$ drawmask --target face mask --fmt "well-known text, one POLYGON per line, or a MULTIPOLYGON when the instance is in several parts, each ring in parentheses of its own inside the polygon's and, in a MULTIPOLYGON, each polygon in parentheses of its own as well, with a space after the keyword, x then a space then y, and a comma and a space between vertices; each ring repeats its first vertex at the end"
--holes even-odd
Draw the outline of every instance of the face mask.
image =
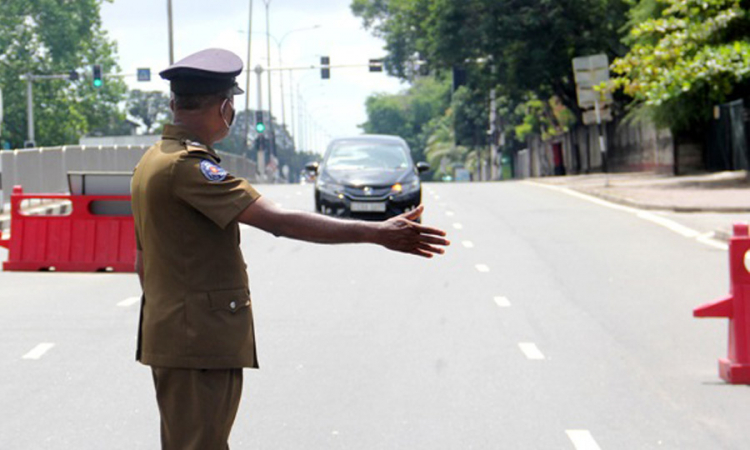
POLYGON ((227 128, 231 128, 234 122, 235 118, 235 111, 233 107, 232 106, 232 111, 230 120, 228 122, 225 117, 224 112, 226 106, 229 102, 229 99, 225 99, 221 107, 221 115, 224 122, 227 128))

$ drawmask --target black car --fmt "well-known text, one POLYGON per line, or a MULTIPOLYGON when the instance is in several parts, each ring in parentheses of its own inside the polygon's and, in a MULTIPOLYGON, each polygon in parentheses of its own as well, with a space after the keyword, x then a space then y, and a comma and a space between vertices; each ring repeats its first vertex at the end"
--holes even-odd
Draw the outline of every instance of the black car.
POLYGON ((335 139, 329 144, 322 163, 309 163, 306 168, 315 174, 315 210, 328 215, 369 219, 385 219, 413 209, 421 203, 421 186, 419 173, 429 170, 429 166, 426 162, 413 163, 408 146, 404 140, 396 136, 376 135, 363 135, 363 136, 335 139))

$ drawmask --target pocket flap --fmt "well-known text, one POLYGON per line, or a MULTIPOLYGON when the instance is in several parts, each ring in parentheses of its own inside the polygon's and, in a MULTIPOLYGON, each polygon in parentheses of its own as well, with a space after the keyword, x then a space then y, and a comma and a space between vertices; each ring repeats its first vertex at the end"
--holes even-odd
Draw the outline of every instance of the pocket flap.
POLYGON ((234 289, 232 290, 225 290, 209 292, 209 299, 212 310, 225 310, 233 313, 251 305, 250 295, 246 289, 234 289))

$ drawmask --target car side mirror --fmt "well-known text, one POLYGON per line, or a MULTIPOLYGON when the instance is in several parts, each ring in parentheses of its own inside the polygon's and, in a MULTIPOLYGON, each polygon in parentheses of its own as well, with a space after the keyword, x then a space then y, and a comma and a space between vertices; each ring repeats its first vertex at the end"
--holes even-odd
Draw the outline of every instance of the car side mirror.
POLYGON ((425 172, 430 170, 430 164, 426 162, 418 162, 416 165, 416 167, 419 173, 425 172))
POLYGON ((317 173, 319 168, 319 163, 317 162, 310 162, 305 165, 305 170, 311 173, 317 173))

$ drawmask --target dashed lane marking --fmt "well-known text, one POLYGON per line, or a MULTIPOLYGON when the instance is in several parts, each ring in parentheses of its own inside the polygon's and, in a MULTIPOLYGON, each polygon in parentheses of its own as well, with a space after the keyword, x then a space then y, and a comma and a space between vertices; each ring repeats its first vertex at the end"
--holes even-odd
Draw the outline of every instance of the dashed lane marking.
POLYGON ((489 267, 487 265, 483 264, 476 264, 475 267, 479 272, 486 273, 490 271, 489 267))
POLYGON ((454 222, 453 227, 458 230, 463 229, 463 225, 460 223, 455 223, 454 222))
POLYGON ((722 250, 728 250, 728 245, 713 238, 714 232, 703 234, 691 228, 685 226, 677 222, 657 214, 630 207, 620 205, 566 188, 539 183, 531 181, 525 181, 525 183, 557 191, 603 206, 614 209, 633 214, 640 218, 662 226, 682 236, 690 239, 694 239, 698 242, 722 250))
POLYGON ((505 308, 509 307, 512 305, 511 304, 507 297, 501 296, 496 296, 495 295, 494 300, 498 307, 505 308))
POLYGON ((41 358, 45 353, 56 345, 53 343, 40 343, 30 351, 24 355, 23 355, 22 359, 28 359, 37 360, 41 358))
POLYGON ((474 245, 472 241, 464 240, 466 241, 462 241, 462 245, 466 248, 474 248, 474 245))
POLYGON ((455 215, 456 214, 452 211, 447 211, 445 212, 446 216, 447 216, 451 217, 455 215))
POLYGON ((599 446, 591 434, 588 430, 566 430, 566 433, 573 444, 576 450, 600 450, 599 446))
POLYGON ((140 297, 129 297, 117 303, 117 306, 122 307, 129 307, 139 302, 140 301, 140 297))
POLYGON ((545 358, 541 351, 539 349, 534 343, 523 342, 518 344, 521 350, 529 360, 544 360, 545 358))

